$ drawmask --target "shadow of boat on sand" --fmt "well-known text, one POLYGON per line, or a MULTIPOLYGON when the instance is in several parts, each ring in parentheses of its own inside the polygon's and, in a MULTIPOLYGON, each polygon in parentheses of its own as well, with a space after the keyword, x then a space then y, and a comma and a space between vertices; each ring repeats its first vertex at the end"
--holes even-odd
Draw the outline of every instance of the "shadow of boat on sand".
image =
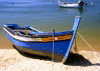
POLYGON ((83 57, 83 56, 76 53, 70 53, 67 60, 65 64, 67 65, 78 66, 91 66, 92 64, 89 60, 83 57))
MULTIPOLYGON (((71 53, 73 52, 69 53, 69 55, 67 61, 63 64, 73 66, 92 66, 97 65, 95 66, 100 66, 100 63, 98 63, 92 64, 89 60, 85 58, 81 55, 76 53, 71 53)), ((14 48, 22 55, 29 58, 43 60, 48 61, 52 61, 52 59, 48 57, 35 55, 33 54, 25 53, 17 49, 16 46, 13 45, 14 48)), ((54 62, 60 62, 58 60, 54 60, 54 62)))
POLYGON ((66 62, 65 65, 78 66, 92 66, 97 65, 95 66, 100 66, 100 63, 98 63, 92 64, 89 60, 85 58, 81 55, 76 53, 70 53, 66 62))

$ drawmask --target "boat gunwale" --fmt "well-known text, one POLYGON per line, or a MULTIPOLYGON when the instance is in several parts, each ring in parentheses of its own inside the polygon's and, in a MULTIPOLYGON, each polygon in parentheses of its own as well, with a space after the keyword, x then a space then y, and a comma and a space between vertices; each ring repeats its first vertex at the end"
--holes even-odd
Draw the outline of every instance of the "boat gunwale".
POLYGON ((56 36, 52 37, 54 36, 42 37, 34 37, 22 36, 15 34, 16 33, 9 28, 11 30, 9 30, 5 27, 2 28, 6 31, 4 32, 7 32, 11 37, 11 35, 14 36, 26 39, 29 39, 27 41, 25 41, 12 37, 13 38, 20 41, 24 42, 52 42, 54 40, 57 42, 65 41, 66 40, 70 40, 72 36, 72 34, 68 34, 60 36, 56 36), (30 41, 29 38, 30 39, 32 40, 30 41), (56 40, 56 38, 57 38, 57 39, 56 40))

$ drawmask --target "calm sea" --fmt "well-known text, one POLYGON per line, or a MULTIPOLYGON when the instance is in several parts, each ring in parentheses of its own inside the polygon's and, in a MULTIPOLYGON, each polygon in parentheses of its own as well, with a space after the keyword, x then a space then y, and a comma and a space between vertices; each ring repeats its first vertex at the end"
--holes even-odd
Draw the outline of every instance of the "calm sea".
MULTIPOLYGON (((0 32, 0 48, 6 48, 10 44, 11 44, 5 37, 2 30, 2 26, 5 24, 10 23, 15 23, 20 25, 23 26, 29 25, 34 27, 42 31, 47 32, 51 32, 53 28, 56 31, 62 31, 66 30, 71 29, 74 21, 74 16, 82 16, 81 23, 78 31, 86 40, 96 51, 100 50, 100 0, 83 0, 89 5, 82 7, 84 8, 59 8, 57 5, 57 0, 0 0, 0 32)), ((88 48, 87 44, 81 40, 81 39, 77 34, 77 44, 79 48, 88 48)), ((78 0, 60 0, 63 1, 75 2, 78 0)))

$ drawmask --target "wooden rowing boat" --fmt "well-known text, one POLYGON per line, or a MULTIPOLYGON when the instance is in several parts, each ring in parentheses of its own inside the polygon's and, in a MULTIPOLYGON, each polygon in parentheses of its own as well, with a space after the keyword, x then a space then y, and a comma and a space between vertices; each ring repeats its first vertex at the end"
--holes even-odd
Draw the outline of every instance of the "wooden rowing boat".
POLYGON ((65 63, 66 60, 71 49, 76 35, 79 25, 80 21, 80 17, 78 16, 76 17, 75 18, 74 25, 72 29, 73 30, 67 30, 62 32, 58 32, 52 31, 54 32, 43 32, 36 29, 30 26, 22 27, 21 27, 17 24, 5 24, 3 27, 3 31, 4 29, 5 34, 7 37, 12 43, 14 45, 20 50, 24 52, 26 52, 32 54, 39 55, 43 56, 52 57, 52 50, 54 47, 54 58, 55 58, 59 60, 63 63, 65 63))

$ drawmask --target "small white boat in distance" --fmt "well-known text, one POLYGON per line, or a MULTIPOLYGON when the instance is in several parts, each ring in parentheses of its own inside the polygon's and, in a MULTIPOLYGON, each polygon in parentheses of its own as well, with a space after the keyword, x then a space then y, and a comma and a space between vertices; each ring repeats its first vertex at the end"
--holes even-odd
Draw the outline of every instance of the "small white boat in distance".
POLYGON ((86 5, 84 2, 79 0, 77 3, 65 2, 60 2, 60 0, 58 0, 58 6, 61 7, 71 8, 75 8, 82 7, 84 5, 86 5))

